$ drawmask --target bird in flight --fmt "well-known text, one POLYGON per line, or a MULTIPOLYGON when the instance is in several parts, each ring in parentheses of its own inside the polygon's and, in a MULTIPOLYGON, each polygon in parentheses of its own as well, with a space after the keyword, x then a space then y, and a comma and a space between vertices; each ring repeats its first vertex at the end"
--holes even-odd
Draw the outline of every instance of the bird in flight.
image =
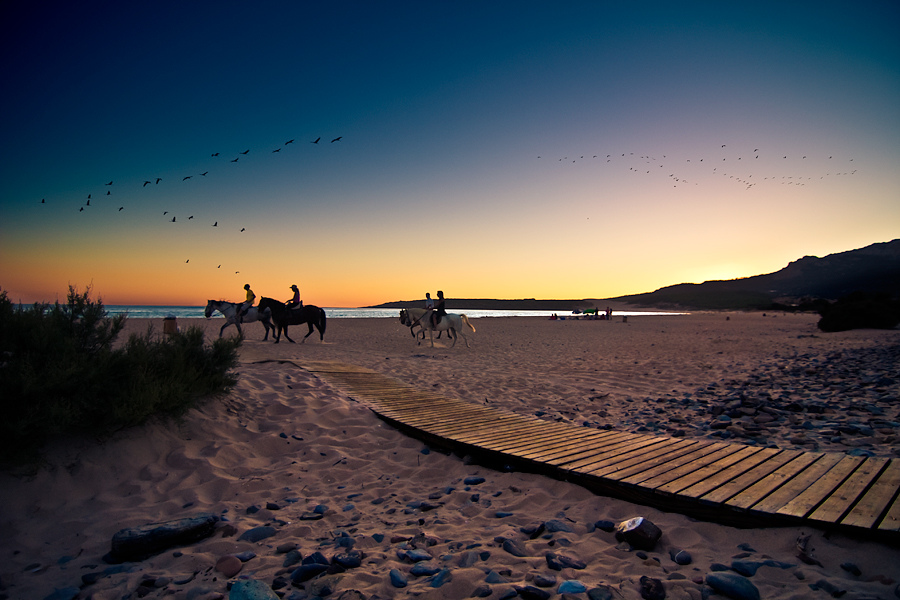
POLYGON ((168 214, 168 211, 164 211, 163 214, 164 215, 168 214))
POLYGON ((144 182, 142 187, 144 187, 152 182, 150 181, 146 181, 144 182))
POLYGON ((207 172, 204 172, 199 175, 203 176, 206 176, 208 174, 208 170, 207 172))
POLYGON ((218 265, 217 268, 220 268, 221 266, 222 265, 218 265))
POLYGON ((246 150, 240 153, 240 154, 244 155, 248 154, 250 150, 248 150, 250 149, 246 150))
POLYGON ((239 158, 240 157, 236 157, 236 158, 230 161, 231 162, 235 163, 238 162, 239 158))
POLYGON ((91 194, 88 194, 87 198, 88 200, 91 199, 91 194))
POLYGON ((296 140, 292 139, 285 142, 285 145, 287 145, 292 143, 296 140))
POLYGON ((321 139, 321 137, 318 137, 316 140, 311 142, 311 143, 315 144, 319 144, 318 143, 321 139))
POLYGON ((332 140, 331 139, 331 143, 333 143, 341 140, 342 138, 342 136, 340 136, 336 138, 332 140))
POLYGON ((106 196, 111 195, 111 192, 109 191, 108 190, 106 195, 108 195, 106 196))
POLYGON ((191 176, 187 176, 183 178, 183 181, 185 181, 193 177, 191 176))
POLYGON ((172 222, 176 222, 176 218, 174 215, 171 221, 172 222))
POLYGON ((213 157, 216 157, 220 155, 220 154, 221 153, 217 152, 210 155, 213 157))
POLYGON ((107 183, 104 185, 111 186, 113 183, 113 181, 111 181, 107 183))
POLYGON ((189 263, 189 259, 188 259, 184 262, 189 263))
POLYGON ((192 214, 188 219, 190 220, 194 218, 194 217, 192 214))
POLYGON ((239 231, 244 232, 245 230, 245 228, 243 228, 239 231))
POLYGON ((213 227, 217 227, 217 220, 213 225, 213 227))
POLYGON ((86 205, 86 206, 90 206, 90 201, 88 198, 86 205))
POLYGON ((45 199, 42 199, 41 202, 43 204, 45 203, 45 199))
POLYGON ((276 153, 281 151, 281 148, 277 148, 272 151, 272 153, 276 153))
POLYGON ((119 207, 118 211, 122 211, 124 208, 125 207, 119 207))
POLYGON ((156 178, 156 184, 158 184, 161 180, 161 178, 156 178))
POLYGON ((80 208, 79 212, 83 212, 84 208, 85 207, 80 207, 80 208))

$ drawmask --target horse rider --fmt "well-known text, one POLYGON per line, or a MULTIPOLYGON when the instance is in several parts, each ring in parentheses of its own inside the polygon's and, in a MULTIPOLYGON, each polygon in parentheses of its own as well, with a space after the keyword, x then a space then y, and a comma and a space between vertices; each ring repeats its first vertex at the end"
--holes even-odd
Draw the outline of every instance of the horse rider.
POLYGON ((242 324, 244 317, 252 306, 255 300, 256 296, 254 292, 251 289, 249 284, 245 284, 244 288, 246 291, 246 300, 242 303, 239 317, 242 324))
POLYGON ((432 328, 436 329, 438 324, 443 316, 447 314, 445 310, 445 301, 443 293, 440 289, 437 293, 438 298, 433 310, 431 313, 431 318, 432 328))
POLYGON ((297 285, 295 283, 289 287, 293 292, 292 298, 285 302, 287 308, 291 309, 298 308, 302 308, 303 304, 300 298, 299 290, 297 285))

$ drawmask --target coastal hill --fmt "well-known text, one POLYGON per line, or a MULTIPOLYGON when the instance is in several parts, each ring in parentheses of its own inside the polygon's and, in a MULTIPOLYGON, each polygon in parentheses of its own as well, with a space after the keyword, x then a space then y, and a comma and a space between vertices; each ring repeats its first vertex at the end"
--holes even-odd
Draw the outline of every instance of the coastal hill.
MULTIPOLYGON (((806 256, 790 263, 782 269, 773 273, 730 280, 707 281, 699 284, 685 283, 664 287, 652 292, 606 299, 558 300, 516 299, 452 299, 455 307, 472 309, 572 311, 595 307, 604 307, 606 302, 625 303, 641 307, 667 308, 722 309, 766 309, 781 305, 796 305, 805 300, 820 298, 834 300, 855 292, 880 293, 900 297, 900 238, 889 242, 878 243, 859 249, 829 255, 822 258, 806 256)), ((398 308, 419 307, 424 303, 422 299, 388 302, 371 308, 398 308)))

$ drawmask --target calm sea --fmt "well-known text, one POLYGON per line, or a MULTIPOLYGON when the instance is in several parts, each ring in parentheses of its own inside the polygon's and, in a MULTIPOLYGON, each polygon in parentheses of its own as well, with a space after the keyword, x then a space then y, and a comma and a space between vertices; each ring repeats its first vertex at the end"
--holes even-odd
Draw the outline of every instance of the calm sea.
MULTIPOLYGON (((111 315, 125 313, 132 318, 164 318, 170 316, 178 318, 204 318, 205 306, 144 306, 106 305, 107 312, 111 315)), ((562 317, 572 316, 571 314, 558 311, 528 310, 486 310, 457 308, 453 307, 450 312, 464 313, 471 318, 494 317, 549 317, 555 313, 562 317)), ((353 308, 324 307, 328 318, 397 318, 399 314, 399 309, 353 308)), ((656 316, 685 314, 674 312, 630 311, 614 311, 613 316, 656 316)), ((223 318, 217 311, 213 318, 223 318)))

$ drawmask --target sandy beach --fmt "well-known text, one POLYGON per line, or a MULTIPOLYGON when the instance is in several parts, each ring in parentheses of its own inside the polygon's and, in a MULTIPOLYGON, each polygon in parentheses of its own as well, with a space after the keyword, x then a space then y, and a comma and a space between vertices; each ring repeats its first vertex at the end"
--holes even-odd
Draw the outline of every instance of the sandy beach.
MULTIPOLYGON (((291 363, 332 360, 366 367, 446 396, 582 426, 888 457, 900 456, 900 331, 863 330, 832 334, 818 332, 814 315, 715 312, 599 321, 522 318, 478 319, 454 347, 445 339, 419 345, 396 319, 331 319, 323 343, 315 332, 304 344, 263 342, 263 325, 250 324, 240 353, 239 382, 228 396, 207 402, 179 423, 157 423, 123 432, 102 444, 72 439, 48 449, 47 466, 30 477, 0 476, 0 596, 7 598, 126 598, 210 599, 228 597, 230 584, 246 579, 263 581, 284 598, 395 598, 541 597, 622 598, 660 597, 699 600, 709 593, 706 576, 739 562, 759 564, 749 579, 763 598, 900 598, 900 548, 812 527, 736 529, 593 494, 575 485, 528 473, 495 471, 434 450, 384 424, 366 406, 291 363), (136 561, 113 566, 102 561, 117 530, 212 512, 220 518, 213 536, 136 561), (645 516, 663 531, 655 549, 643 552, 619 541, 601 523, 645 516), (295 574, 301 560, 318 552, 331 562, 359 562, 301 582, 295 574), (812 565, 798 558, 797 540, 805 538, 812 565), (552 566, 548 552, 567 558, 552 566), (268 535, 255 541, 244 534, 253 531, 268 535), (510 552, 510 539, 525 552, 510 552), (536 523, 546 527, 532 538, 536 523)), ((178 320, 179 327, 200 326, 214 338, 223 320, 178 320)), ((162 330, 162 323, 132 318, 126 331, 162 330)), ((299 343, 306 327, 290 330, 299 343)))

